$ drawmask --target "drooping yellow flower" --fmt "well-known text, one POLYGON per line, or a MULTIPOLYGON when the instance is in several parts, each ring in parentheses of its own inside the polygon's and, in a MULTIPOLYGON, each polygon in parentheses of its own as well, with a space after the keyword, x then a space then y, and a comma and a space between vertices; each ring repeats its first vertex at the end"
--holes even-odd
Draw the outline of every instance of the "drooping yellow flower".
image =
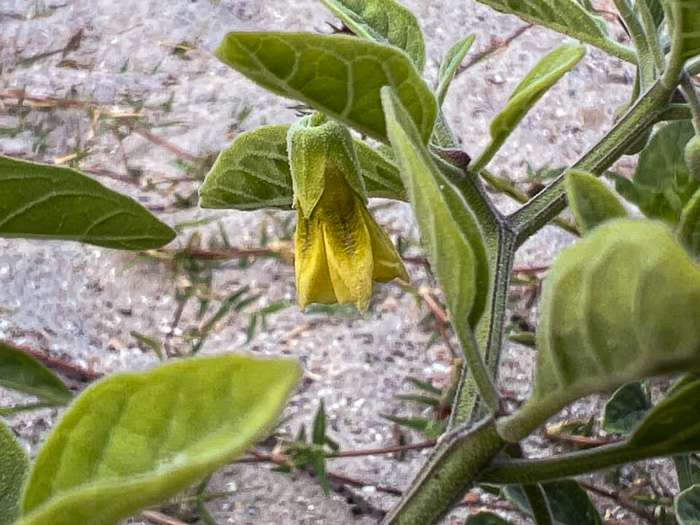
POLYGON ((366 207, 365 200, 348 182, 342 172, 330 165, 325 171, 324 189, 313 210, 307 218, 302 211, 301 206, 297 205, 297 226, 295 238, 295 267, 298 302, 302 309, 310 303, 354 303, 362 311, 367 309, 372 291, 372 281, 387 282, 397 278, 407 281, 408 276, 400 257, 387 234, 377 223, 366 207))

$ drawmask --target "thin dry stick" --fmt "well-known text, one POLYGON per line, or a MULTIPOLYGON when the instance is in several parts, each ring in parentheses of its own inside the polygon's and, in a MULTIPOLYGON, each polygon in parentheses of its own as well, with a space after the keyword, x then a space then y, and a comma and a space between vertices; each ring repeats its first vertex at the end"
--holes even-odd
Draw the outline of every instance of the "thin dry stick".
POLYGON ((171 517, 167 515, 157 511, 149 510, 145 510, 140 513, 139 518, 147 520, 158 525, 187 525, 186 523, 171 517))
POLYGON ((155 135, 149 131, 141 127, 132 124, 130 127, 131 130, 153 143, 169 151, 174 154, 191 162, 195 162, 199 160, 199 157, 155 135))
POLYGON ((453 360, 458 358, 459 356, 456 350, 449 339, 449 335, 447 332, 447 327, 449 323, 449 316, 437 303, 432 296, 428 288, 421 286, 418 291, 418 292, 433 313, 435 318, 435 323, 436 329, 450 352, 453 360))
POLYGON ((644 519, 651 523, 656 523, 656 518, 653 513, 621 496, 621 494, 617 491, 613 491, 600 487, 579 479, 578 482, 583 488, 599 496, 609 499, 613 501, 622 507, 627 509, 635 513, 644 519))
POLYGON ((60 358, 47 355, 43 352, 19 345, 11 344, 11 346, 20 350, 35 358, 50 369, 69 379, 85 383, 91 382, 101 378, 103 374, 73 364, 60 358))
POLYGON ((510 35, 504 39, 493 39, 492 44, 482 52, 477 53, 466 63, 458 68, 455 77, 461 74, 465 71, 494 54, 506 48, 515 40, 528 30, 534 26, 534 24, 527 24, 519 28, 510 35))
POLYGON ((549 439, 555 441, 585 445, 594 446, 598 446, 622 442, 621 438, 590 437, 586 436, 566 434, 557 434, 546 431, 545 436, 549 439))

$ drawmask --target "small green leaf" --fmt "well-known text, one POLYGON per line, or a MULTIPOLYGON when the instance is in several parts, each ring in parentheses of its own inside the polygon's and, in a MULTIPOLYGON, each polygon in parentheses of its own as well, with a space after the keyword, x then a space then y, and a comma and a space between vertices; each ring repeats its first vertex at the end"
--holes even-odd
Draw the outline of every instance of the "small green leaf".
POLYGON ((52 372, 30 355, 23 351, 0 342, 0 386, 16 390, 36 396, 43 401, 52 405, 65 405, 71 400, 72 394, 66 385, 52 372))
POLYGON ((12 525, 19 516, 21 493, 24 482, 29 466, 29 460, 21 445, 15 438, 13 432, 0 420, 0 525, 12 525))
POLYGON ((694 134, 693 126, 689 120, 682 120, 669 123, 662 127, 651 139, 639 156, 638 162, 633 178, 634 182, 658 193, 662 193, 669 189, 678 192, 688 185, 693 179, 685 162, 685 146, 694 134))
MULTIPOLYGON (((700 351, 700 269, 665 226, 657 221, 617 219, 604 223, 579 242, 563 250, 548 273, 541 300, 537 333, 537 365, 533 393, 513 419, 523 421, 540 422, 576 399, 597 392, 616 388, 622 384, 652 376, 699 369, 700 351)), ((510 424, 506 419, 501 424, 506 427, 510 424)))
POLYGON ((410 376, 405 379, 412 384, 418 389, 437 396, 442 396, 442 389, 435 387, 431 382, 427 381, 422 381, 414 377, 410 376))
POLYGON ((700 188, 690 200, 685 207, 682 212, 678 229, 681 242, 687 247, 692 255, 696 257, 700 255, 700 188))
POLYGON ((446 429, 446 421, 414 417, 403 417, 386 414, 380 414, 381 417, 398 425, 413 429, 423 433, 428 439, 435 439, 442 435, 446 429))
POLYGON ((425 144, 430 136, 437 113, 437 104, 432 93, 413 66, 409 58, 401 51, 389 46, 349 36, 331 36, 315 34, 259 32, 233 32, 226 36, 215 53, 220 60, 275 93, 299 100, 377 139, 386 141, 386 128, 380 97, 380 89, 387 85, 395 89, 418 129, 425 144))
MULTIPOLYGON (((576 515, 576 525, 602 525, 602 521, 598 512, 585 491, 575 480, 564 480, 541 484, 555 525, 570 525, 572 517, 576 515)), ((521 487, 516 485, 508 485, 503 491, 505 496, 521 510, 531 516, 530 506, 521 487)))
MULTIPOLYGON (((286 138, 290 125, 262 126, 255 130, 238 135, 231 145, 221 152, 200 189, 200 205, 205 208, 229 208, 248 210, 273 207, 291 210, 293 196, 291 175, 288 160, 286 138)), ((367 196, 407 200, 398 169, 390 160, 363 141, 355 139, 354 146, 364 181, 367 196)))
POLYGON ((511 522, 507 521, 499 516, 491 512, 481 511, 474 514, 470 514, 465 521, 465 525, 512 525, 511 522))
POLYGON ((393 0, 323 0, 324 4, 348 27, 356 34, 370 40, 390 44, 406 52, 419 72, 423 71, 425 63, 425 45, 423 36, 419 23, 410 10, 393 0))
POLYGON ((97 182, 72 169, 23 161, 0 155, 0 237, 23 237, 77 241, 116 249, 142 250, 160 247, 172 241, 176 234, 171 228, 160 221, 134 200, 108 189, 97 182))
POLYGON ((90 386, 70 407, 41 448, 34 463, 24 495, 22 525, 85 525, 112 524, 142 508, 163 501, 232 460, 273 425, 290 391, 299 379, 299 367, 295 362, 281 359, 265 361, 234 355, 177 360, 146 372, 116 374, 90 386))
POLYGON ((621 45, 610 38, 606 30, 607 23, 601 18, 590 13, 576 0, 477 0, 480 2, 502 12, 516 15, 523 20, 550 28, 556 31, 573 37, 584 42, 600 48, 609 53, 628 61, 635 61, 635 54, 633 49, 621 45))
POLYGON ((680 525, 700 525, 700 485, 695 485, 683 491, 675 498, 674 505, 676 512, 676 519, 680 525))
POLYGON ((436 166, 429 152, 421 142, 416 130, 396 96, 387 88, 383 95, 390 139, 401 170, 429 257, 444 291, 449 311, 458 326, 467 318, 471 327, 475 327, 485 308, 489 279, 488 264, 482 234, 474 216, 461 194, 436 166))
POLYGON ((576 170, 571 170, 566 175, 565 182, 568 201, 572 209, 575 220, 581 228, 582 232, 586 233, 607 220, 627 216, 626 210, 611 190, 610 190, 592 174, 576 170))
POLYGON ((603 416, 602 428, 608 432, 616 432, 622 434, 631 434, 652 407, 651 400, 648 394, 640 382, 633 382, 619 388, 611 397, 606 404, 603 416))
POLYGON ((323 399, 321 399, 315 416, 314 423, 312 438, 312 443, 318 445, 323 446, 325 443, 326 417, 325 412, 325 407, 323 399))
POLYGON ((573 44, 565 44, 544 56, 517 86, 510 96, 507 105, 494 118, 490 127, 492 141, 487 149, 496 151, 530 109, 560 78, 577 64, 585 54, 585 50, 582 46, 573 44))
POLYGON ((394 396, 395 399, 405 401, 409 401, 434 408, 438 408, 440 404, 440 399, 432 397, 422 395, 408 394, 400 394, 394 396))
POLYGON ((455 43, 448 52, 440 65, 438 76, 438 86, 436 91, 436 95, 439 105, 442 105, 450 85, 459 67, 472 45, 475 39, 475 35, 470 35, 455 43))

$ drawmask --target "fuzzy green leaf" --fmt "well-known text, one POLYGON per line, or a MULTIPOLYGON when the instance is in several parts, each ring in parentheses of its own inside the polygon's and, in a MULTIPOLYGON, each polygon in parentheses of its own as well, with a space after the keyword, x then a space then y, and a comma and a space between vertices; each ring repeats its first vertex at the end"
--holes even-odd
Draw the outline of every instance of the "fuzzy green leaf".
MULTIPOLYGON (((537 333, 537 364, 533 394, 513 418, 520 421, 541 422, 574 400, 596 392, 610 390, 626 383, 652 376, 697 369, 700 361, 700 268, 662 223, 644 220, 617 219, 602 224, 587 237, 562 251, 549 272, 542 295, 537 333)), ((519 432, 507 438, 513 439, 519 436, 519 432)), ((509 426, 507 419, 502 425, 509 426)))
POLYGON ((609 189, 595 176, 587 172, 572 170, 566 174, 565 182, 568 201, 572 209, 574 217, 582 232, 586 233, 605 221, 615 218, 626 217, 627 213, 625 209, 613 192, 609 189))
POLYGON ((71 169, 17 160, 0 155, 0 237, 23 237, 77 241, 116 249, 139 250, 157 248, 169 243, 176 235, 172 229, 157 219, 133 199, 110 190, 99 183, 71 169))
POLYGON ((29 461, 25 452, 14 436, 12 431, 0 420, 0 525, 12 525, 19 516, 21 493, 24 482, 29 466, 29 461))
POLYGON ((694 485, 679 494, 675 499, 674 503, 674 507, 676 511, 676 517, 679 525, 700 525, 700 485, 694 485))
POLYGON ((419 24, 412 12, 394 0, 323 0, 324 4, 348 27, 356 34, 365 38, 379 42, 390 44, 406 52, 419 72, 423 71, 425 63, 425 45, 423 35, 419 24))
MULTIPOLYGON (((293 196, 292 183, 287 152, 287 135, 290 125, 280 125, 266 126, 238 135, 232 144, 221 152, 200 189, 200 205, 205 208, 220 208, 248 210, 267 208, 291 209, 293 196)), ((397 167, 383 155, 363 141, 355 139, 354 146, 364 181, 367 196, 406 200, 406 196, 397 167)))
POLYGON ((585 51, 582 46, 571 44, 565 44, 544 56, 524 78, 510 95, 508 103, 494 118, 490 127, 492 142, 488 149, 495 150, 500 146, 530 109, 562 76, 573 68, 581 59, 584 55, 585 51))
POLYGON ((604 20, 588 11, 576 0, 477 0, 499 11, 515 15, 528 22, 544 26, 600 48, 609 53, 629 61, 635 61, 635 54, 633 49, 621 45, 610 38, 606 30, 606 24, 604 20))
POLYGON ((695 257, 700 256, 700 188, 694 195, 683 209, 678 229, 680 238, 683 243, 695 257))
POLYGON ((474 35, 470 35, 465 38, 455 43, 448 52, 440 65, 438 76, 438 85, 436 93, 438 104, 442 104, 452 81, 461 63, 471 47, 475 39, 474 35))
POLYGON ((6 344, 0 342, 0 386, 20 391, 37 397, 46 403, 53 405, 65 405, 72 399, 72 393, 64 383, 57 376, 38 361, 27 353, 6 344))
POLYGON ((406 111, 392 92, 388 89, 382 93, 387 118, 389 134, 401 170, 429 257, 444 291, 448 308, 457 325, 463 324, 463 320, 468 319, 470 327, 475 327, 485 307, 489 280, 488 262, 481 232, 473 214, 461 194, 436 166, 428 150, 422 143, 406 111))
POLYGON ((292 361, 279 359, 266 361, 233 355, 178 360, 146 372, 116 374, 89 387, 71 406, 50 435, 36 457, 24 495, 22 525, 83 525, 112 524, 142 508, 163 501, 232 460, 273 425, 290 391, 299 379, 299 366, 292 361))
POLYGON ((619 388, 611 397, 606 404, 603 416, 602 428, 608 432, 615 432, 623 434, 630 434, 638 426, 652 406, 650 397, 640 382, 633 382, 619 388))
POLYGON ((226 36, 215 53, 220 60, 275 93, 299 100, 377 139, 386 141, 386 127, 380 97, 380 89, 387 85, 395 89, 418 129, 424 144, 429 140, 437 113, 437 104, 433 94, 413 66, 410 60, 402 51, 390 46, 349 36, 332 36, 302 33, 234 32, 226 36))

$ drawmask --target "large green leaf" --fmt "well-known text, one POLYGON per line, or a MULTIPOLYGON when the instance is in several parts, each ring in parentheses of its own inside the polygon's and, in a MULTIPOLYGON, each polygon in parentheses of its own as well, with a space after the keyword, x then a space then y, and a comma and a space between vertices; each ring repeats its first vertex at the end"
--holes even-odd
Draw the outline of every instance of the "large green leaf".
MULTIPOLYGON (((287 151, 287 136, 289 124, 266 126, 238 135, 232 144, 220 153, 199 191, 201 206, 207 208, 232 208, 246 210, 272 207, 291 210, 293 191, 287 151)), ((390 160, 363 141, 355 139, 354 145, 368 197, 379 197, 406 200, 406 196, 398 169, 390 160)))
POLYGON ((635 55, 634 50, 621 45, 610 38, 606 30, 606 24, 604 20, 588 11, 576 0, 477 0, 499 11, 515 15, 528 22, 548 27, 558 32, 569 35, 584 42, 598 47, 628 61, 635 61, 635 55))
POLYGON ((530 109, 561 77, 578 63, 584 55, 585 51, 583 47, 575 44, 565 44, 544 56, 524 78, 510 95, 507 105, 494 117, 490 127, 492 142, 488 149, 496 150, 504 141, 530 109))
POLYGON ((673 32, 678 34, 680 38, 680 56, 686 60, 700 54, 700 3, 696 0, 670 0, 673 12, 673 21, 674 25, 673 32))
POLYGON ((700 189, 698 189, 694 195, 683 209, 678 229, 680 238, 683 243, 695 257, 700 256, 700 189))
POLYGON ((576 170, 571 170, 566 175, 565 182, 568 202, 572 209, 575 218, 583 233, 588 232, 607 220, 627 216, 627 212, 614 193, 592 174, 576 170))
POLYGON ((481 232, 471 210, 458 190, 436 166, 428 150, 423 144, 409 116, 394 93, 387 88, 382 94, 390 140, 398 161, 429 257, 446 297, 448 307, 456 325, 462 325, 467 318, 471 327, 475 327, 485 307, 489 283, 488 262, 481 232))
POLYGON ((625 383, 651 376, 700 369, 700 269, 667 228, 657 221, 618 219, 603 224, 582 240, 563 250, 548 273, 541 300, 537 333, 537 365, 533 393, 514 420, 536 424, 576 399, 595 392, 613 389, 625 383))
POLYGON ((440 65, 438 76, 438 86, 436 92, 436 96, 439 104, 441 105, 445 97, 450 84, 455 76, 458 68, 471 47, 475 39, 475 35, 470 35, 455 43, 448 52, 440 65))
POLYGON ((29 461, 23 449, 14 436, 12 431, 0 420, 0 525, 11 525, 19 515, 19 511, 22 488, 29 466, 29 461))
POLYGON ((406 52, 412 60, 418 71, 422 73, 425 63, 425 45, 423 35, 419 24, 412 12, 394 0, 323 0, 324 4, 348 27, 356 34, 365 38, 376 41, 390 44, 406 52))
MULTIPOLYGON (((575 480, 563 480, 541 484, 555 525, 572 525, 572 516, 576 517, 576 525, 602 525, 602 521, 598 512, 585 491, 575 480)), ((517 485, 511 485, 504 488, 504 492, 507 498, 528 515, 532 514, 530 506, 522 488, 517 485)))
POLYGON ((700 485, 694 485, 679 494, 675 499, 674 504, 676 512, 676 517, 679 525, 700 525, 700 485))
POLYGON ((157 248, 170 242, 175 236, 175 232, 132 199, 110 190, 93 180, 72 169, 22 161, 0 155, 0 237, 25 237, 79 241, 111 248, 137 250, 157 248))
POLYGON ((418 129, 425 144, 430 136, 437 113, 437 105, 434 96, 406 55, 394 47, 350 36, 309 34, 305 33, 235 32, 228 34, 214 53, 223 62, 275 93, 299 100, 375 138, 386 141, 386 128, 380 98, 380 89, 387 85, 395 89, 418 129))
POLYGON ((68 404, 72 397, 72 393, 68 388, 58 377, 27 353, 6 344, 0 342, 0 386, 16 390, 36 396, 46 403, 58 405, 68 404))
POLYGON ((146 372, 116 374, 89 387, 71 406, 40 449, 33 466, 24 495, 22 525, 83 525, 112 524, 142 508, 165 500, 233 459, 273 425, 290 391, 295 385, 299 376, 299 367, 295 362, 281 359, 265 361, 234 355, 223 355, 214 357, 183 359, 146 372))
POLYGON ((608 432, 615 432, 623 434, 630 434, 641 422, 652 407, 650 396, 643 387, 641 382, 635 381, 619 388, 611 397, 606 404, 603 415, 602 428, 608 432))

